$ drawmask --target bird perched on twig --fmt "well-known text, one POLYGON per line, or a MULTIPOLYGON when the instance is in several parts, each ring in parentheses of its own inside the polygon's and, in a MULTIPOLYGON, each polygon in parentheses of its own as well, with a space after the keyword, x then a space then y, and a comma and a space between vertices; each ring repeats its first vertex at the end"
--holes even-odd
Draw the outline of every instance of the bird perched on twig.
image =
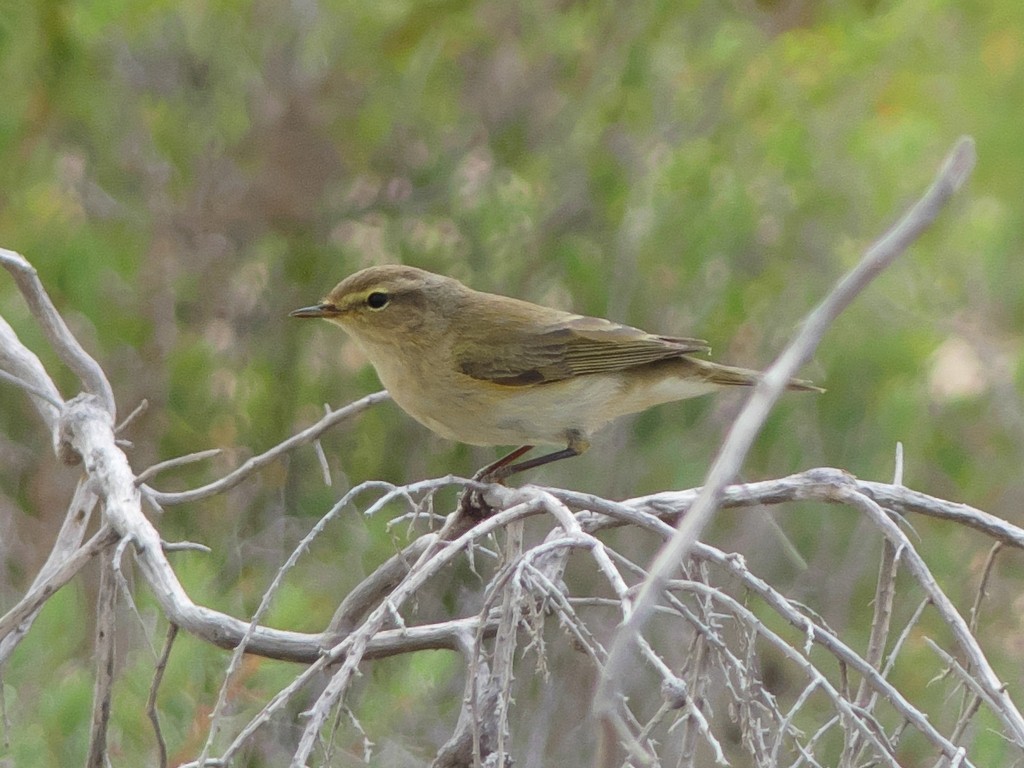
MULTIPOLYGON (((443 437, 475 445, 523 445, 483 470, 477 478, 496 481, 525 470, 585 452, 593 433, 612 420, 663 403, 698 396, 724 387, 756 385, 759 372, 712 362, 692 356, 710 350, 704 340, 656 335, 603 319, 578 315, 508 297, 473 290, 455 279, 408 266, 391 265, 366 268, 343 280, 318 304, 293 311, 291 317, 324 318, 342 327, 365 353, 394 401, 413 418, 443 437), (563 445, 560 450, 515 463, 537 443, 563 445)), ((787 385, 792 390, 823 391, 809 382, 793 379, 787 385)))

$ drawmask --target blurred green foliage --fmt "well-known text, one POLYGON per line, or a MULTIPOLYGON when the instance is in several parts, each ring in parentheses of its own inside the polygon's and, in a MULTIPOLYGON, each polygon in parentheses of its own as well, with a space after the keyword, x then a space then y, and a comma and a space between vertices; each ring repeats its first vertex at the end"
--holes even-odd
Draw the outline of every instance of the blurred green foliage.
MULTIPOLYGON (((123 416, 145 397, 150 409, 127 430, 134 467, 213 446, 226 451, 218 460, 157 478, 161 490, 205 483, 317 419, 323 403, 341 405, 379 386, 338 329, 287 319, 357 267, 397 260, 453 275, 475 286, 712 342, 718 360, 762 367, 782 347, 796 323, 926 184, 958 134, 975 136, 981 160, 969 188, 928 235, 838 321, 806 374, 829 388, 824 397, 791 396, 779 408, 747 462, 747 478, 776 476, 816 465, 835 465, 867 478, 889 479, 897 440, 907 446, 906 484, 1019 521, 1024 415, 1019 397, 1024 299, 1017 264, 1024 240, 1024 153, 1018 106, 1024 102, 1024 6, 1013 0, 968 4, 931 0, 591 3, 482 0, 359 2, 6 0, 0 23, 0 243, 29 257, 74 331, 110 375, 123 416)), ((174 556, 194 599, 242 616, 253 610, 274 571, 311 523, 350 485, 371 477, 402 482, 450 472, 467 474, 496 453, 446 444, 386 404, 323 440, 336 485, 325 489, 313 450, 304 449, 223 498, 166 512, 158 522, 164 537, 196 539, 214 548, 213 556, 174 556)), ((82 763, 89 715, 90 661, 87 588, 53 600, 32 632, 62 642, 25 642, 6 674, 8 712, 18 712, 5 756, 47 755, 51 764, 82 763)), ((538 474, 539 480, 617 497, 698 484, 741 400, 727 397, 664 407, 608 430, 591 454, 538 474)), ((868 607, 878 549, 851 513, 817 509, 779 510, 777 518, 809 563, 803 575, 766 542, 764 520, 751 513, 725 512, 712 536, 719 545, 743 552, 767 577, 791 579, 797 594, 838 627, 857 624, 868 607)), ((22 592, 49 548, 77 475, 57 465, 23 395, 4 385, 0 414, 0 593, 6 602, 22 592)), ((362 521, 350 510, 327 533, 275 608, 281 626, 323 627, 341 595, 394 549, 384 520, 362 521)), ((436 687, 408 682, 446 675, 450 661, 434 655, 383 664, 367 686, 365 727, 376 742, 393 740, 423 757, 446 736, 444 723, 422 722, 436 687)), ((173 658, 161 704, 172 754, 192 754, 227 656, 190 640, 173 658)), ((151 663, 142 641, 122 644, 120 695, 131 700, 115 739, 123 764, 143 764, 153 750, 142 710, 151 663)), ((946 586, 955 598, 969 597, 984 541, 915 520, 934 568, 964 577, 946 586)), ((8 280, 0 280, 1 311, 72 396, 77 383, 60 368, 8 280)), ((993 619, 989 646, 1011 685, 1020 683, 1020 610, 993 619)), ((244 685, 272 691, 290 671, 256 659, 244 685)), ((1011 603, 1020 580, 1002 571, 994 591, 1011 603)), ((465 608, 457 579, 437 610, 465 608)))

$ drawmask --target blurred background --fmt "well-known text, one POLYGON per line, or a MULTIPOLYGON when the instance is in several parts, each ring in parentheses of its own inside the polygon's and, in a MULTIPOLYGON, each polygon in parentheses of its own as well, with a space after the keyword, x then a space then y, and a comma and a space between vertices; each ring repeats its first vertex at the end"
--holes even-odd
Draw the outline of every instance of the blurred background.
MULTIPOLYGON (((286 317, 362 266, 398 261, 455 276, 470 285, 670 334, 708 339, 715 360, 754 367, 768 365, 808 311, 927 184, 958 135, 976 137, 980 163, 969 185, 931 231, 842 316, 803 375, 827 387, 827 395, 787 395, 748 458, 745 479, 764 479, 827 464, 876 481, 892 479, 896 441, 906 445, 905 484, 1021 523, 1024 417, 1019 396, 1024 305, 1020 265, 1024 240, 1024 6, 1014 0, 969 4, 931 0, 663 2, 244 0, 225 2, 5 0, 0 13, 0 244, 30 259, 70 326, 111 378, 122 418, 145 398, 150 408, 125 432, 134 469, 198 449, 223 448, 220 458, 157 478, 160 490, 188 489, 218 476, 338 407, 380 386, 339 328, 286 317)), ((313 448, 301 449, 224 497, 167 511, 157 522, 163 537, 206 543, 213 555, 179 554, 172 560, 195 601, 246 617, 295 543, 347 488, 369 478, 401 482, 474 470, 499 452, 446 443, 386 403, 323 439, 334 485, 325 487, 313 448)), ((782 509, 722 512, 707 541, 744 554, 753 569, 856 638, 869 610, 881 541, 848 509, 790 505, 782 509), (807 562, 802 569, 771 533, 778 524, 807 562)), ((0 747, 0 764, 75 764, 86 754, 91 683, 92 571, 53 599, 3 676, 11 742, 0 747)), ((589 454, 533 474, 527 479, 619 498, 699 484, 742 397, 731 394, 658 408, 603 432, 589 454)), ((0 384, 0 598, 7 607, 23 592, 48 552, 78 475, 58 462, 24 393, 0 384)), ((449 733, 462 691, 457 661, 440 652, 372 664, 358 706, 366 732, 399 765, 430 758, 449 733)), ((404 533, 350 511, 316 545, 277 602, 272 624, 297 630, 320 631, 345 592, 392 551, 404 533)), ((161 702, 171 755, 194 756, 228 655, 182 637, 171 660, 161 702)), ((139 589, 143 624, 126 613, 113 741, 125 765, 151 760, 153 743, 142 709, 164 625, 139 589)), ((997 568, 983 642, 1006 681, 1019 692, 1022 641, 1019 556, 1010 553, 997 568)), ((923 552, 953 598, 969 607, 989 542, 948 525, 914 519, 923 552)), ((72 397, 78 384, 56 361, 8 277, 0 274, 0 310, 72 397)), ((251 658, 234 714, 244 718, 297 668, 251 658)), ((466 613, 476 584, 467 570, 437 589, 435 618, 466 613)), ((654 553, 652 540, 622 546, 643 563, 654 553)), ((549 742, 529 754, 562 754, 549 742)))

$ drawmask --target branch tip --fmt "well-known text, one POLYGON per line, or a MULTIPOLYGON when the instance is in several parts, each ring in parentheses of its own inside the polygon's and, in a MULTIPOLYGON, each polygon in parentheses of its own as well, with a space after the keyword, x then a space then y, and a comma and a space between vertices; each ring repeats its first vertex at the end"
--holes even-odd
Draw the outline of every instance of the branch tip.
POLYGON ((977 150, 974 138, 969 135, 963 135, 958 141, 945 160, 940 175, 946 178, 953 191, 959 190, 967 180, 975 167, 977 160, 977 150))

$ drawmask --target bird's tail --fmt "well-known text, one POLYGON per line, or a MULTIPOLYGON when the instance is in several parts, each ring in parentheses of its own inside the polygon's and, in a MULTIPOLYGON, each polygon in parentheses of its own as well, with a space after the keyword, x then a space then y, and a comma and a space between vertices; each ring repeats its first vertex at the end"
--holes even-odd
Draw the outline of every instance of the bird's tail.
MULTIPOLYGON (((752 386, 757 384, 764 375, 760 372, 743 368, 725 365, 689 357, 681 358, 693 367, 693 372, 698 376, 713 384, 725 386, 752 386)), ((821 393, 826 390, 806 380, 793 378, 788 382, 787 389, 798 391, 808 391, 821 393)))

